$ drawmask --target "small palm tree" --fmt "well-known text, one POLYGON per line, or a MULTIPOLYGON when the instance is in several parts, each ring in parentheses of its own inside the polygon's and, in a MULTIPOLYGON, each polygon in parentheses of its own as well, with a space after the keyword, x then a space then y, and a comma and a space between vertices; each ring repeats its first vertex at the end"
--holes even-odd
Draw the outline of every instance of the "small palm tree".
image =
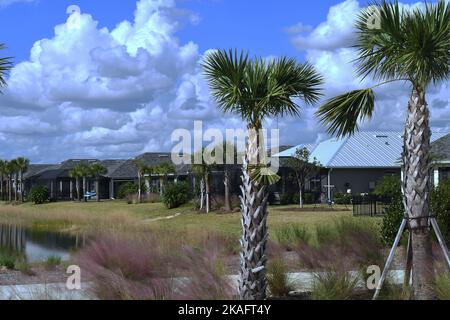
POLYGON ((19 174, 20 188, 20 201, 23 202, 24 200, 24 195, 23 197, 24 190, 23 174, 27 172, 30 162, 29 160, 23 157, 20 157, 16 159, 16 163, 19 174))
POLYGON ((164 185, 167 181, 169 175, 172 174, 176 174, 176 168, 172 163, 168 162, 163 162, 155 168, 155 172, 159 175, 160 187, 160 193, 162 194, 164 187, 164 185))
POLYGON ((106 175, 107 173, 107 169, 100 163, 94 163, 94 164, 90 166, 90 172, 93 177, 95 177, 96 181, 96 186, 97 202, 101 201, 100 200, 100 179, 102 175, 106 175))
POLYGON ((69 173, 70 177, 75 179, 76 188, 77 198, 78 201, 81 201, 80 186, 80 179, 82 178, 83 174, 78 165, 76 167, 72 169, 69 173))
POLYGON ((299 64, 293 59, 283 57, 268 62, 261 58, 252 60, 248 58, 247 54, 221 50, 212 53, 207 56, 203 64, 205 75, 209 82, 212 93, 219 107, 225 112, 240 115, 246 123, 250 133, 246 149, 243 168, 243 180, 241 201, 243 234, 241 240, 241 260, 239 288, 240 299, 265 299, 267 284, 266 271, 267 220, 268 214, 267 205, 268 195, 266 191, 268 183, 274 183, 274 177, 271 173, 264 177, 260 174, 265 164, 259 157, 264 147, 264 143, 258 139, 258 131, 262 129, 264 118, 299 114, 299 106, 296 102, 302 100, 309 105, 316 102, 320 96, 322 78, 309 63, 299 64))
MULTIPOLYGON (((444 1, 434 4, 427 3, 424 10, 420 9, 410 10, 400 6, 398 2, 390 3, 384 1, 375 3, 378 9, 378 17, 381 23, 381 29, 371 29, 368 24, 374 10, 365 10, 359 15, 356 25, 358 32, 355 46, 358 51, 358 57, 356 61, 358 74, 363 78, 370 76, 384 84, 394 81, 400 81, 409 85, 411 94, 407 109, 407 118, 404 130, 403 165, 404 180, 402 186, 404 193, 404 205, 411 229, 413 256, 413 294, 416 299, 427 299, 432 298, 433 265, 429 224, 430 211, 429 206, 430 180, 430 143, 431 131, 429 125, 429 112, 425 94, 431 84, 450 79, 450 5, 444 1)), ((318 114, 321 120, 328 128, 329 133, 339 136, 352 135, 358 128, 358 121, 372 116, 375 105, 374 87, 343 94, 330 100, 319 109, 318 114)))
MULTIPOLYGON (((3 86, 4 88, 7 84, 6 81, 6 76, 8 72, 12 67, 12 65, 11 58, 7 57, 8 58, 0 58, 0 90, 3 86)), ((5 45, 0 43, 0 50, 4 50, 6 48, 5 45)))
POLYGON ((145 175, 149 169, 144 159, 135 159, 134 162, 134 164, 137 170, 138 178, 138 201, 141 202, 142 196, 142 180, 145 175))

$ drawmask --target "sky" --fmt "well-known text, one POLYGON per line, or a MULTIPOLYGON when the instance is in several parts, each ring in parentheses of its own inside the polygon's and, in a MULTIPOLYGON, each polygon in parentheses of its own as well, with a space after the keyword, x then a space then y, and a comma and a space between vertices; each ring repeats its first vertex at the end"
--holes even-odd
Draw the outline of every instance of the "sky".
MULTIPOLYGON (((209 50, 233 48, 246 50, 253 56, 269 57, 294 56, 299 62, 310 61, 325 78, 325 99, 344 92, 372 84, 369 79, 363 83, 355 76, 352 62, 356 55, 350 45, 354 36, 354 18, 368 2, 361 0, 313 1, 283 0, 279 1, 239 0, 124 0, 118 1, 96 0, 0 0, 0 43, 5 43, 8 48, 0 52, 1 56, 12 56, 15 65, 7 79, 8 86, 0 97, 0 158, 9 159, 19 156, 26 156, 36 163, 59 162, 69 158, 117 159, 133 157, 144 152, 170 151, 174 144, 170 139, 172 131, 181 128, 193 130, 195 120, 202 120, 204 129, 211 128, 222 130, 244 127, 240 117, 221 113, 211 97, 200 67, 201 60, 209 50), (69 28, 67 8, 76 4, 81 10, 80 28, 69 28)), ((374 119, 361 125, 363 130, 401 130, 405 120, 405 112, 410 88, 401 84, 395 84, 376 90, 377 102, 374 119)), ((280 129, 281 145, 293 145, 318 142, 329 137, 314 115, 318 106, 302 107, 301 117, 266 120, 265 127, 280 129)), ((450 131, 450 97, 449 82, 431 88, 428 96, 431 112, 431 124, 434 130, 450 131)), ((421 2, 403 0, 404 5, 421 6, 421 2)))

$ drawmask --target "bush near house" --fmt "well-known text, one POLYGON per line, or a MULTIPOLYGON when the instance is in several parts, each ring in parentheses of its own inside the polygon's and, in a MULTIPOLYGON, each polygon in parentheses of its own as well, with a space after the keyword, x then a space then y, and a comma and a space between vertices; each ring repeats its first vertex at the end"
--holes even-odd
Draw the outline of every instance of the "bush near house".
POLYGON ((187 184, 183 182, 181 183, 168 183, 165 187, 163 191, 162 197, 162 201, 168 209, 176 208, 188 202, 188 196, 189 188, 187 184))
POLYGON ((444 238, 448 241, 450 240, 450 180, 440 184, 437 188, 432 191, 431 196, 431 207, 432 211, 437 217, 438 223, 444 238))
POLYGON ((352 196, 351 194, 343 193, 335 193, 334 196, 334 200, 335 204, 344 205, 350 205, 351 203, 352 196))
POLYGON ((50 194, 49 189, 45 186, 40 185, 32 188, 30 192, 30 200, 36 204, 36 205, 43 204, 48 201, 50 200, 50 194))
MULTIPOLYGON (((136 195, 138 192, 139 188, 138 184, 130 182, 129 182, 120 186, 118 193, 118 198, 121 199, 125 199, 130 196, 132 195, 136 195)), ((145 184, 146 183, 142 183, 141 188, 141 193, 143 194, 147 193, 147 188, 145 184)))

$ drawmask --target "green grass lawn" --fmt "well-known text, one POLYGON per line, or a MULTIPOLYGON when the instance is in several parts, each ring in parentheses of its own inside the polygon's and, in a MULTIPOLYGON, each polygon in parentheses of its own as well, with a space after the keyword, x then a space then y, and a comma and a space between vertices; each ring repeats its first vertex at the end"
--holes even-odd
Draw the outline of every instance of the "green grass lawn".
MULTIPOLYGON (((186 205, 180 208, 169 210, 160 203, 128 204, 124 201, 103 201, 101 202, 58 202, 41 205, 35 205, 28 203, 16 206, 5 204, 0 204, 0 223, 10 223, 19 222, 40 230, 69 231, 76 232, 90 230, 123 228, 127 229, 136 228, 160 228, 173 231, 206 232, 220 233, 229 236, 238 236, 241 230, 240 213, 226 214, 213 213, 207 214, 196 212, 191 205, 186 205), (177 214, 181 214, 173 219, 152 221, 154 219, 172 216, 177 214)), ((312 211, 299 212, 296 205, 289 206, 269 206, 269 228, 273 230, 289 224, 300 224, 310 229, 318 224, 331 223, 335 218, 352 216, 351 210, 342 206, 336 206, 333 211, 327 211, 327 206, 319 206, 312 211)), ((313 206, 306 206, 307 210, 313 210, 313 206)))

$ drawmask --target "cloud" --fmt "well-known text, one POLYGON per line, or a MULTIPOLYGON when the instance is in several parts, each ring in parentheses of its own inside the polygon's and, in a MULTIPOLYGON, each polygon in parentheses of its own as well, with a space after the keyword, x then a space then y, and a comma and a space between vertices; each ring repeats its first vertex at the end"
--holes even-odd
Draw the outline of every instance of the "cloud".
MULTIPOLYGON (((305 56, 325 78, 325 96, 324 100, 351 90, 373 86, 375 82, 368 78, 363 81, 357 77, 353 61, 357 56, 356 51, 348 46, 354 41, 355 33, 353 28, 356 16, 362 7, 357 0, 346 0, 330 8, 327 19, 309 31, 301 30, 291 33, 292 44, 300 51, 304 52, 305 56)), ((369 130, 403 130, 406 115, 407 105, 411 89, 407 84, 399 82, 383 86, 376 89, 376 106, 375 113, 372 119, 361 124, 362 129, 369 130)), ((430 124, 436 130, 450 131, 450 109, 446 107, 450 104, 449 83, 444 83, 430 88, 427 96, 431 113, 430 124)), ((299 131, 295 126, 301 126, 302 130, 306 130, 307 134, 302 133, 296 136, 290 135, 285 135, 284 144, 296 144, 306 142, 314 142, 315 138, 326 139, 325 129, 318 123, 312 110, 302 114, 302 118, 293 124, 287 121, 283 125, 285 132, 294 132, 299 131)), ((417 8, 423 8, 423 1, 409 5, 400 4, 406 9, 417 8)), ((300 21, 299 26, 304 26, 300 21)))

